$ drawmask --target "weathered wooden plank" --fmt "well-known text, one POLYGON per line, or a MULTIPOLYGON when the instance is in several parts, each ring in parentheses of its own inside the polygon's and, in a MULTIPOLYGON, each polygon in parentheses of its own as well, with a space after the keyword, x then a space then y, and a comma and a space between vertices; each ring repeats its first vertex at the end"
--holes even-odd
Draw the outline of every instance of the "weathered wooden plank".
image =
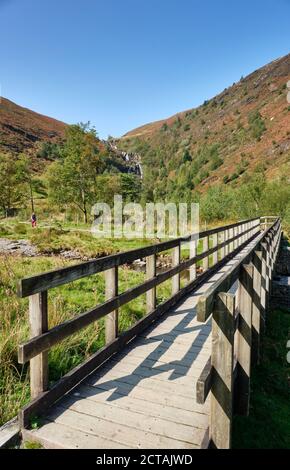
POLYGON ((11 448, 19 444, 20 440, 20 429, 18 421, 16 417, 7 422, 3 425, 0 428, 0 449, 6 449, 11 448))
POLYGON ((205 364, 199 366, 195 365, 192 367, 183 366, 180 361, 170 362, 172 363, 163 362, 158 360, 148 359, 141 358, 137 356, 131 356, 126 358, 125 362, 139 368, 144 367, 155 370, 155 371, 166 372, 170 371, 172 379, 182 376, 187 377, 193 377, 198 378, 205 364))
POLYGON ((198 372, 196 373, 196 377, 177 373, 172 374, 173 369, 161 370, 157 367, 150 367, 142 363, 142 361, 138 363, 135 361, 115 360, 117 361, 110 360, 108 365, 100 369, 100 377, 107 378, 111 374, 120 374, 118 375, 126 380, 128 376, 130 381, 137 380, 138 377, 141 380, 149 378, 159 383, 164 383, 171 388, 171 384, 175 385, 186 386, 186 394, 189 388, 192 396, 192 384, 196 383, 198 379, 198 372))
MULTIPOLYGON (((196 240, 192 240, 189 242, 190 246, 190 258, 195 258, 197 253, 197 244, 196 240)), ((194 281, 196 278, 197 273, 196 270, 196 264, 194 264, 190 267, 189 271, 190 275, 190 281, 194 281)))
MULTIPOLYGON (((105 297, 107 301, 114 298, 118 295, 118 267, 114 267, 109 270, 105 271, 105 297)), ((111 343, 118 335, 118 309, 115 309, 106 316, 105 323, 105 336, 106 344, 111 343)))
MULTIPOLYGON (((220 239, 219 244, 224 244, 226 241, 226 235, 227 231, 225 229, 220 235, 220 239)), ((220 257, 222 260, 225 256, 225 246, 223 246, 220 250, 220 257)))
POLYGON ((196 387, 196 399, 198 404, 204 404, 209 393, 211 388, 211 357, 210 357, 207 362, 197 382, 196 387))
MULTIPOLYGON (((179 243, 173 250, 172 255, 172 266, 175 267, 180 265, 181 251, 181 247, 179 243)), ((178 293, 180 289, 180 273, 176 274, 178 275, 172 276, 172 295, 174 295, 178 293)))
MULTIPOLYGON (((47 299, 47 291, 43 292, 29 297, 29 312, 30 336, 32 337, 40 335, 46 332, 48 328, 47 299)), ((43 352, 30 360, 30 384, 31 398, 33 399, 46 390, 48 386, 48 356, 47 352, 43 352)))
POLYGON ((261 291, 262 287, 261 285, 262 263, 262 255, 261 251, 255 251, 253 255, 252 264, 253 262, 253 300, 252 329, 252 364, 254 365, 260 362, 260 337, 262 328, 263 316, 261 300, 261 291))
POLYGON ((28 430, 22 429, 23 441, 38 442, 43 445, 44 448, 49 449, 92 449, 96 448, 101 449, 129 449, 129 446, 105 439, 100 436, 96 443, 96 437, 85 432, 83 432, 61 424, 44 420, 42 427, 36 430, 28 430))
MULTIPOLYGON (((116 381, 129 385, 133 387, 137 386, 166 394, 173 393, 182 400, 182 397, 191 398, 193 397, 193 388, 197 380, 188 379, 182 383, 176 379, 172 381, 169 380, 169 373, 166 374, 167 380, 158 380, 158 376, 154 374, 154 370, 150 376, 147 368, 147 373, 145 376, 133 372, 128 372, 128 368, 125 367, 125 372, 121 366, 110 369, 106 369, 105 373, 101 370, 99 374, 92 374, 94 375, 85 382, 89 384, 96 384, 105 382, 116 381)), ((138 373, 138 366, 137 371, 138 373)))
MULTIPOLYGON (((156 256, 155 254, 146 258, 146 276, 147 280, 154 278, 155 278, 156 274, 156 256)), ((154 287, 154 288, 146 292, 146 309, 147 313, 149 313, 156 308, 156 287, 154 287)))
MULTIPOLYGON (((198 447, 193 441, 197 442, 202 440, 203 430, 191 428, 193 437, 195 433, 195 439, 190 438, 188 432, 188 441, 173 439, 169 437, 149 431, 144 431, 140 428, 128 426, 127 419, 123 424, 98 418, 93 415, 89 415, 82 412, 57 407, 49 414, 49 419, 55 422, 86 433, 90 435, 96 436, 96 446, 100 436, 110 441, 116 442, 119 444, 129 446, 131 448, 183 448, 198 447)), ((129 413, 127 413, 128 417, 129 420, 129 413)))
MULTIPOLYGON (((209 249, 209 237, 207 236, 203 238, 203 254, 204 254, 208 253, 209 249)), ((209 256, 205 256, 203 259, 203 269, 204 271, 208 270, 209 266, 209 256)))
POLYGON ((115 393, 126 396, 128 395, 133 398, 137 398, 144 401, 144 406, 146 406, 147 402, 169 406, 177 409, 186 410, 191 412, 204 413, 205 411, 204 405, 197 404, 194 399, 194 393, 192 394, 192 398, 183 397, 182 400, 178 397, 169 394, 165 396, 157 391, 142 387, 143 386, 131 387, 130 385, 117 381, 112 380, 108 383, 98 383, 94 385, 90 384, 96 394, 105 391, 110 392, 111 396, 115 396, 115 393))
POLYGON ((237 374, 235 388, 236 392, 235 397, 235 412, 238 414, 248 416, 249 412, 250 394, 250 383, 251 361, 252 335, 252 321, 253 277, 253 264, 248 265, 243 265, 240 267, 239 280, 239 315, 238 338, 237 365, 237 374))
MULTIPOLYGON (((134 411, 129 409, 125 410, 120 407, 116 413, 116 408, 107 402, 99 403, 97 407, 93 401, 87 399, 83 400, 77 400, 71 397, 68 397, 60 403, 60 407, 64 409, 68 409, 94 417, 99 419, 117 424, 125 425, 133 429, 141 430, 146 433, 153 434, 151 438, 155 435, 175 440, 190 442, 194 444, 200 444, 204 436, 205 429, 186 425, 177 422, 172 425, 172 422, 160 417, 156 418, 146 414, 134 411)), ((126 439, 126 431, 125 429, 122 437, 126 439)))
MULTIPOLYGON (((236 263, 227 271, 207 290, 207 292, 201 295, 197 307, 197 317, 198 321, 203 322, 210 316, 212 312, 214 299, 216 294, 223 291, 228 291, 232 284, 236 281, 240 265, 245 264, 251 259, 253 253, 261 243, 263 247, 262 239, 263 241, 266 232, 257 236, 255 233, 252 237, 245 242, 247 246, 250 242, 254 241, 253 245, 251 246, 250 250, 246 251, 236 263)), ((264 248, 265 256, 265 266, 267 266, 267 254, 266 248, 264 248)), ((244 245, 240 245, 239 249, 243 248, 244 245)), ((265 275, 267 280, 266 273, 265 275)))
POLYGON ((234 326, 235 304, 235 298, 232 294, 222 293, 218 293, 213 312, 212 327, 212 356, 211 393, 210 420, 210 446, 219 449, 228 449, 231 447, 232 425, 232 416, 233 412, 232 408, 233 396, 233 348, 235 328, 234 326))
POLYGON ((146 400, 146 407, 144 404, 144 400, 138 397, 119 393, 119 391, 115 390, 114 395, 115 400, 109 400, 113 392, 99 389, 97 394, 95 388, 84 384, 79 386, 76 390, 76 392, 70 394, 75 400, 80 399, 84 399, 92 401, 99 406, 99 404, 108 403, 115 408, 117 414, 120 409, 134 411, 147 416, 164 419, 172 423, 178 423, 190 426, 194 423, 195 427, 206 430, 208 426, 208 413, 205 407, 203 407, 204 411, 203 413, 198 412, 194 413, 190 411, 163 404, 161 407, 159 403, 156 403, 146 400))
MULTIPOLYGON (((214 234, 212 237, 212 242, 213 242, 212 244, 213 248, 217 247, 218 245, 218 234, 214 234)), ((217 263, 218 261, 218 250, 216 250, 213 254, 213 262, 212 260, 213 265, 217 263)))

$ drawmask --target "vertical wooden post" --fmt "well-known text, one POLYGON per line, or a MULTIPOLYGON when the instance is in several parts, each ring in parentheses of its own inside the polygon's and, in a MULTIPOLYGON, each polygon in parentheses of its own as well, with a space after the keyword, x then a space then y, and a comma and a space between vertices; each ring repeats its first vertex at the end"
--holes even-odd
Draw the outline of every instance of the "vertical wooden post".
POLYGON ((246 240, 244 232, 245 230, 245 226, 243 223, 241 226, 242 238, 242 242, 243 244, 246 240))
MULTIPOLYGON (((107 301, 113 298, 118 295, 118 267, 116 266, 106 271, 105 272, 105 297, 107 301)), ((110 314, 106 315, 105 320, 105 334, 106 344, 111 342, 118 337, 118 310, 113 310, 110 314)))
POLYGON ((250 232, 247 232, 249 228, 249 223, 246 223, 245 226, 245 230, 247 233, 246 232, 245 236, 246 242, 250 237, 250 232))
POLYGON ((240 269, 239 278, 239 320, 238 335, 237 370, 236 391, 237 391, 235 403, 236 403, 236 412, 241 415, 249 415, 250 384, 251 357, 252 335, 252 310, 253 288, 253 265, 242 265, 240 269))
MULTIPOLYGON (((223 243, 226 241, 226 231, 225 231, 221 232, 220 240, 222 244, 223 243)), ((225 247, 222 247, 220 251, 221 258, 222 260, 225 256, 225 247)))
MULTIPOLYGON (((155 277, 156 275, 156 255, 154 254, 152 255, 147 257, 146 260, 146 279, 148 280, 155 277)), ((156 287, 153 288, 146 292, 146 308, 148 314, 156 308, 156 287)))
MULTIPOLYGON (((230 254, 234 249, 234 244, 232 241, 229 246, 229 248, 230 254)), ((233 228, 229 230, 230 234, 230 238, 232 239, 234 235, 234 228, 233 228)))
MULTIPOLYGON (((230 237, 230 233, 228 229, 225 232, 225 240, 228 241, 230 237)), ((229 245, 228 243, 225 247, 225 255, 226 257, 229 253, 229 245)))
POLYGON ((232 422, 233 408, 233 352, 235 325, 234 317, 235 311, 235 298, 232 294, 224 293, 218 294, 214 305, 212 321, 212 374, 210 424, 210 446, 219 449, 227 449, 231 447, 232 422))
POLYGON ((262 259, 262 255, 261 251, 255 251, 253 257, 253 287, 254 291, 253 300, 252 328, 252 364, 254 365, 260 362, 260 339, 262 319, 261 289, 262 259))
MULTIPOLYGON (((213 234, 212 241, 213 239, 213 247, 216 247, 218 244, 218 234, 216 233, 217 234, 213 234)), ((213 265, 215 265, 218 261, 218 250, 216 250, 213 254, 213 265)))
POLYGON ((237 240, 237 246, 238 248, 241 244, 241 238, 240 236, 241 232, 241 228, 239 225, 237 228, 237 234, 239 237, 237 240))
MULTIPOLYGON (((180 243, 174 249, 173 247, 172 260, 172 267, 178 266, 180 263, 181 254, 181 250, 180 243)), ((173 295, 179 292, 180 288, 180 273, 178 273, 178 274, 172 277, 172 295, 173 295)))
MULTIPOLYGON (((203 253, 207 252, 209 248, 209 238, 208 236, 203 238, 203 253)), ((209 264, 209 258, 207 255, 204 259, 203 257, 203 269, 204 271, 208 270, 209 264)))
MULTIPOLYGON (((192 240, 189 242, 190 248, 190 259, 194 258, 196 256, 197 252, 197 244, 196 240, 192 240)), ((189 271, 190 275, 190 282, 194 281, 196 278, 196 264, 194 264, 190 267, 189 271)))
MULTIPOLYGON (((238 233, 239 227, 235 227, 233 230, 233 235, 234 237, 238 235, 238 233)), ((238 240, 235 240, 233 244, 233 248, 236 249, 238 246, 238 240)))
POLYGON ((262 283, 264 288, 265 294, 265 320, 266 318, 266 313, 268 308, 269 302, 269 268, 268 261, 267 244, 265 243, 261 243, 262 253, 262 283))
MULTIPOLYGON (((29 312, 30 334, 31 338, 32 338, 48 331, 47 299, 47 290, 33 295, 29 297, 29 312)), ((31 398, 33 399, 43 392, 47 390, 48 386, 48 352, 46 351, 30 360, 30 382, 31 398)))

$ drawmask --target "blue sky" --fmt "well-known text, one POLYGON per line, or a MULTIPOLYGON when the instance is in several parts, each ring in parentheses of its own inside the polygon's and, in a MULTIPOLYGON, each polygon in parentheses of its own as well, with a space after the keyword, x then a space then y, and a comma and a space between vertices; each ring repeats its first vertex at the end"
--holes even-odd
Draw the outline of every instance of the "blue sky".
POLYGON ((287 54, 290 48, 290 0, 218 0, 41 0, 0 0, 0 74, 1 94, 23 106, 70 123, 91 121, 101 137, 119 136, 139 125, 163 118, 198 105, 257 68, 280 56, 287 54))

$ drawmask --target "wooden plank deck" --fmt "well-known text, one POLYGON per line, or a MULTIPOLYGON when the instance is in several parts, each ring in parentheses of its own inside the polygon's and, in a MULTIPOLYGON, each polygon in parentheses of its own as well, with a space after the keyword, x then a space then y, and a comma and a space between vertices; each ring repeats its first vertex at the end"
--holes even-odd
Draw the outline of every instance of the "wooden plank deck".
POLYGON ((189 295, 176 307, 163 316, 162 320, 146 330, 133 341, 119 354, 111 359, 53 406, 39 429, 33 430, 23 430, 23 439, 40 442, 45 448, 85 448, 106 449, 129 448, 157 448, 169 449, 206 448, 208 443, 209 407, 210 396, 203 406, 196 402, 196 382, 211 355, 211 319, 204 324, 196 321, 196 306, 200 295, 252 247, 254 241, 235 258, 230 261, 197 290, 189 295))

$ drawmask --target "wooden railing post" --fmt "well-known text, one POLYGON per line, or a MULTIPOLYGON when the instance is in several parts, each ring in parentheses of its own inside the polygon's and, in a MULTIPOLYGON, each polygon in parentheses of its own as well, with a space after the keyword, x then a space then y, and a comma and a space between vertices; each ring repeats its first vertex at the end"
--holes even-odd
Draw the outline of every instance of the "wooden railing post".
MULTIPOLYGON (((226 231, 225 229, 225 240, 228 241, 230 237, 230 232, 228 228, 226 231)), ((229 250, 230 248, 228 243, 225 247, 225 255, 226 257, 229 253, 229 250)))
POLYGON ((216 298, 213 311, 212 324, 212 371, 211 394, 210 427, 210 446, 214 448, 223 449, 227 449, 231 447, 232 422, 233 408, 233 352, 235 325, 234 315, 235 313, 235 296, 227 293, 219 293, 216 298))
MULTIPOLYGON (((239 227, 235 227, 233 230, 233 233, 234 237, 238 235, 239 231, 239 227)), ((233 244, 233 248, 236 249, 238 246, 238 239, 236 239, 233 244)))
POLYGON ((263 242, 262 244, 261 242, 262 254, 262 283, 264 290, 264 296, 265 320, 266 322, 266 314, 268 309, 269 301, 269 294, 270 290, 269 279, 269 265, 267 248, 267 244, 263 242))
MULTIPOLYGON (((223 243, 226 241, 226 231, 222 231, 224 232, 221 232, 220 238, 220 242, 223 243)), ((222 247, 220 251, 220 254, 222 260, 225 256, 225 247, 222 247)))
POLYGON ((238 226, 237 229, 237 234, 239 238, 237 240, 237 245, 235 246, 239 247, 241 244, 241 235, 240 237, 241 233, 241 226, 238 226))
POLYGON ((251 359, 252 335, 252 310, 253 288, 253 265, 241 265, 239 276, 239 314, 238 337, 237 365, 236 396, 236 412, 241 415, 249 415, 250 383, 251 359))
MULTIPOLYGON (((29 296, 29 312, 30 334, 31 338, 32 338, 48 331, 47 297, 47 291, 46 291, 29 296)), ((30 382, 31 398, 33 399, 37 397, 48 388, 48 352, 45 351, 30 360, 30 382)))
POLYGON ((262 293, 261 291, 262 287, 261 283, 262 269, 262 251, 255 251, 253 255, 253 287, 254 291, 253 300, 252 328, 252 364, 254 365, 260 362, 260 336, 262 328, 263 319, 262 302, 261 297, 262 293))
MULTIPOLYGON (((116 266, 106 271, 105 272, 105 299, 110 300, 118 295, 118 267, 116 266)), ((110 343, 117 338, 118 334, 118 310, 114 310, 106 316, 105 321, 105 334, 106 344, 110 343)))
MULTIPOLYGON (((173 247, 172 260, 172 267, 178 266, 180 264, 181 254, 181 249, 180 242, 174 249, 173 247)), ((180 273, 178 273, 178 274, 172 277, 172 295, 174 295, 179 292, 180 288, 180 273)))
MULTIPOLYGON (((229 245, 229 252, 231 253, 234 249, 234 242, 231 242, 229 245)), ((234 234, 234 229, 232 228, 233 229, 229 229, 229 233, 230 233, 229 237, 232 238, 233 238, 234 234)))
MULTIPOLYGON (((147 257, 146 260, 146 279, 148 280, 155 277, 156 275, 156 255, 154 254, 152 255, 147 257)), ((156 308, 156 287, 153 287, 153 288, 146 292, 146 308, 148 314, 156 308)))
MULTIPOLYGON (((218 234, 216 233, 217 234, 213 234, 212 238, 213 242, 213 247, 216 247, 218 244, 218 234)), ((218 250, 216 250, 213 254, 213 265, 215 265, 218 261, 218 250)))
MULTIPOLYGON (((209 249, 209 237, 207 236, 203 238, 203 253, 207 252, 209 249)), ((203 260, 203 269, 204 271, 208 270, 209 266, 209 258, 207 255, 203 260)))
MULTIPOLYGON (((190 259, 195 257, 197 253, 197 241, 195 240, 191 240, 189 243, 190 255, 190 259)), ((194 264, 189 268, 190 278, 190 282, 195 280, 196 278, 196 264, 194 264)))

